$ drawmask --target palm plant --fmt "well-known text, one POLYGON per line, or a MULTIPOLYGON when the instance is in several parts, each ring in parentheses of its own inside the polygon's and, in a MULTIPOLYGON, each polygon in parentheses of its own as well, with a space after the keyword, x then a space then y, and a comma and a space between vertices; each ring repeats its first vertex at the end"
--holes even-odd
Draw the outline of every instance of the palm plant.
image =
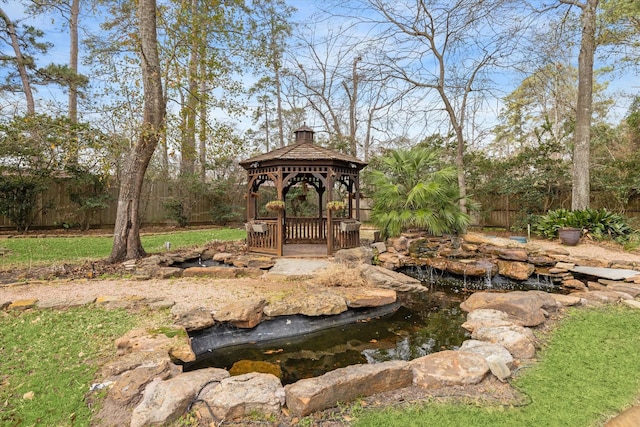
POLYGON ((433 234, 462 232, 470 222, 470 217, 459 210, 459 194, 456 182, 456 168, 442 165, 437 151, 424 148, 415 148, 411 150, 393 149, 379 159, 379 167, 365 175, 365 181, 371 190, 371 197, 373 201, 371 219, 374 224, 379 227, 383 238, 397 236, 404 230, 412 228, 423 229, 433 234))

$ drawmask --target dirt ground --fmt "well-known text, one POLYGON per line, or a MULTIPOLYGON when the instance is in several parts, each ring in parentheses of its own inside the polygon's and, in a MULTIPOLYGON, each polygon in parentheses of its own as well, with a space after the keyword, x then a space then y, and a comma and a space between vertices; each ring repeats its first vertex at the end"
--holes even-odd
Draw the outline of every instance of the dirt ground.
MULTIPOLYGON (((265 276, 260 278, 226 279, 187 278, 160 280, 135 280, 129 277, 117 277, 124 273, 121 266, 96 263, 92 264, 57 266, 25 271, 0 272, 0 303, 33 298, 42 301, 66 301, 83 300, 105 296, 117 296, 161 297, 175 302, 181 309, 204 306, 214 311, 227 303, 252 296, 260 296, 269 299, 298 294, 302 295, 321 291, 323 287, 312 280, 294 280, 272 279, 265 276), (117 278, 107 279, 88 278, 103 275, 113 275, 117 278), (55 276, 59 277, 53 280, 41 280, 55 276)), ((361 400, 356 406, 346 406, 325 410, 312 415, 313 425, 330 427, 348 425, 357 415, 358 408, 399 407, 428 400, 440 401, 448 400, 496 405, 516 405, 526 404, 527 399, 507 383, 502 383, 492 376, 480 384, 472 386, 452 387, 430 391, 412 387, 375 395, 361 400)), ((624 252, 618 245, 592 242, 582 242, 576 247, 564 246, 557 242, 534 240, 527 245, 531 248, 566 251, 570 256, 640 263, 640 252, 624 252)), ((299 421, 284 412, 274 425, 297 425, 299 421)), ((224 422, 231 426, 264 426, 266 422, 245 420, 240 423, 224 422)), ((517 370, 526 369, 526 364, 517 370)))

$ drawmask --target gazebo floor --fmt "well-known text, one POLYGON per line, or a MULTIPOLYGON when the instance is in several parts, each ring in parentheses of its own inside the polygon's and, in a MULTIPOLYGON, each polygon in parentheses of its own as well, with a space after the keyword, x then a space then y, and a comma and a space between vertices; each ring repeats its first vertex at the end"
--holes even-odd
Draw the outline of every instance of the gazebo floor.
POLYGON ((283 256, 291 258, 327 258, 327 244, 285 244, 283 247, 283 256))

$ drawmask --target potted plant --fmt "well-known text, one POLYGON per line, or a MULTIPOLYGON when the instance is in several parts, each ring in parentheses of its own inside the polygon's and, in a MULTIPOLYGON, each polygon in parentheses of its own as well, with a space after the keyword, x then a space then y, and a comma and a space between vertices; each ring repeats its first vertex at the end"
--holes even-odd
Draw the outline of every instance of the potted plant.
POLYGON ((576 246, 578 243, 582 234, 582 229, 574 227, 560 227, 558 230, 558 236, 562 243, 563 244, 569 246, 576 246))
POLYGON ((332 211, 336 211, 343 210, 346 208, 346 204, 344 202, 340 201, 329 201, 326 206, 327 210, 332 211))
POLYGON ((340 223, 340 231, 343 232, 351 232, 359 230, 361 224, 359 221, 355 220, 345 220, 340 223))
POLYGON ((264 233, 268 231, 268 225, 265 223, 253 223, 251 224, 252 230, 253 232, 260 233, 264 233))
POLYGON ((281 211, 285 209, 285 202, 281 200, 272 200, 274 201, 269 201, 265 206, 265 208, 269 211, 274 212, 281 211))

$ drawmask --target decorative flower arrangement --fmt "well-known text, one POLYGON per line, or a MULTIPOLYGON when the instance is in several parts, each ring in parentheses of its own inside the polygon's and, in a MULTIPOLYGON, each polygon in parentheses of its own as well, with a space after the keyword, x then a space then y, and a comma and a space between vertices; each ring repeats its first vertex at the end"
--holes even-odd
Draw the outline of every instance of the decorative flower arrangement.
POLYGON ((336 211, 343 210, 346 208, 346 204, 344 202, 340 201, 331 201, 327 203, 326 208, 331 211, 336 211))
POLYGON ((268 202, 265 206, 266 209, 273 212, 280 211, 285 209, 285 202, 280 200, 275 200, 268 202))

